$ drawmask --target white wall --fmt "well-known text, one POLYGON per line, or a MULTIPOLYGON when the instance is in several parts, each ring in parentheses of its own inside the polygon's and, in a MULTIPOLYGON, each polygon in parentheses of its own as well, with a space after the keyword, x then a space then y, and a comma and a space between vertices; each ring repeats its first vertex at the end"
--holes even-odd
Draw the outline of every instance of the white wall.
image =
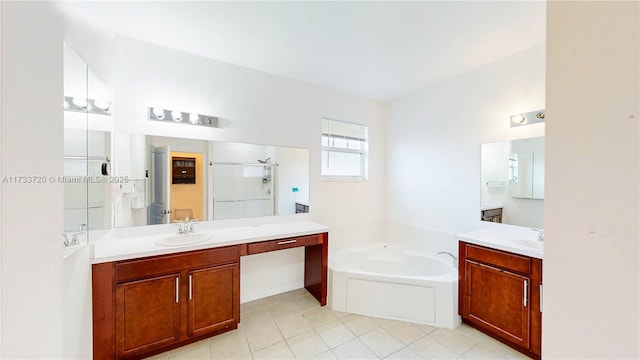
POLYGON ((398 99, 389 104, 387 119, 387 145, 388 221, 427 228, 454 234, 472 230, 480 226, 480 201, 481 187, 480 164, 480 144, 485 143, 544 135, 544 124, 537 124, 510 129, 510 115, 544 108, 545 72, 545 45, 539 45, 532 48, 463 74, 419 92, 398 99))
POLYGON ((639 286, 639 219, 640 157, 639 153, 640 87, 640 2, 552 2, 548 4, 547 111, 547 162, 545 220, 546 230, 544 272, 543 358, 561 358, 640 359, 639 286))
MULTIPOLYGON (((62 258, 63 184, 48 182, 44 184, 1 183, 1 224, 2 249, 0 258, 2 302, 0 317, 2 346, 0 358, 63 358, 63 262, 62 258)), ((61 106, 63 84, 62 73, 62 21, 50 3, 2 2, 1 22, 2 52, 2 114, 1 133, 2 158, 0 162, 3 176, 32 176, 57 177, 63 175, 63 118, 61 106)))

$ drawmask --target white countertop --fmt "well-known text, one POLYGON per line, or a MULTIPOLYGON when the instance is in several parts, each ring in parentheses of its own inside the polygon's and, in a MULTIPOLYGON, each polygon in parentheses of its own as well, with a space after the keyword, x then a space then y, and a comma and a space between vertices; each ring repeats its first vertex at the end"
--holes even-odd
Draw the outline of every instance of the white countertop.
POLYGON ((133 231, 114 231, 93 244, 93 264, 151 256, 168 254, 254 242, 314 234, 329 231, 326 226, 307 220, 291 221, 240 226, 220 227, 210 224, 204 223, 196 225, 196 234, 211 234, 212 238, 204 242, 182 246, 165 246, 157 245, 156 242, 159 238, 176 234, 176 228, 165 225, 158 225, 143 227, 139 227, 133 231))
POLYGON ((465 242, 519 254, 536 258, 543 259, 543 249, 537 249, 523 244, 521 240, 526 240, 523 242, 531 242, 538 243, 537 237, 538 233, 532 229, 525 228, 517 229, 513 227, 507 228, 482 229, 457 235, 458 239, 465 242))

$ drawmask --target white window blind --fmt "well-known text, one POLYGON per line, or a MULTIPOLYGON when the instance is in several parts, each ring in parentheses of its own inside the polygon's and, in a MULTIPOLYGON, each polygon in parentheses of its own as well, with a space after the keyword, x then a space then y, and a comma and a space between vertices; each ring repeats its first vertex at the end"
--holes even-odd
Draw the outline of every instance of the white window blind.
POLYGON ((329 119, 322 119, 322 173, 323 179, 366 179, 367 167, 367 152, 368 148, 367 137, 367 126, 341 121, 329 119))

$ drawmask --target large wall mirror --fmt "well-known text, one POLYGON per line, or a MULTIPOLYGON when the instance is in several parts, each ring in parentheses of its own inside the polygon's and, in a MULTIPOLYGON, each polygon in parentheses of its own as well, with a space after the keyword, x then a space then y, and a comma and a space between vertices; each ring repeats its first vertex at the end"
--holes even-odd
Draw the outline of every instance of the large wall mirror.
POLYGON ((111 191, 115 227, 172 223, 186 219, 217 220, 302 213, 309 211, 309 149, 239 143, 122 133, 115 133, 114 177, 125 179, 123 183, 113 183, 111 191))
POLYGON ((544 180, 544 137, 521 139, 504 142, 481 144, 481 207, 480 212, 481 220, 535 228, 543 228, 544 180))

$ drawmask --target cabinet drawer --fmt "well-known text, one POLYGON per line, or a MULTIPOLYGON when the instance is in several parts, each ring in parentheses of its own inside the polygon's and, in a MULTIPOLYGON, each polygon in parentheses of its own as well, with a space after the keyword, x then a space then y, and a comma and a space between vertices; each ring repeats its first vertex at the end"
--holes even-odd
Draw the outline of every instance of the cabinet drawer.
POLYGON ((531 258, 515 254, 497 250, 474 245, 466 244, 465 249, 466 253, 465 254, 467 259, 473 260, 507 270, 508 270, 527 275, 531 273, 531 258))
POLYGON ((308 236, 305 236, 290 238, 266 241, 248 244, 248 255, 254 254, 278 250, 296 247, 317 245, 322 243, 322 239, 320 235, 312 235, 308 236))
POLYGON ((192 269, 229 263, 238 262, 240 254, 238 245, 213 249, 202 250, 171 255, 164 255, 136 260, 120 262, 116 264, 116 282, 120 283, 132 280, 138 279, 170 273, 186 269, 192 269))

